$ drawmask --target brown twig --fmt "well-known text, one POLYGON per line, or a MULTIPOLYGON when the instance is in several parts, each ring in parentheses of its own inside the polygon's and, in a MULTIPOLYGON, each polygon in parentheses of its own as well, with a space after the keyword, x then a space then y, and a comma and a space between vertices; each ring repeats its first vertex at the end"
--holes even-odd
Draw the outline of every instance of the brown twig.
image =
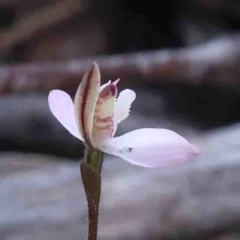
POLYGON ((240 34, 235 36, 227 37, 210 42, 196 47, 171 50, 165 50, 108 56, 91 58, 84 60, 74 60, 66 62, 56 63, 38 63, 16 65, 0 68, 0 94, 8 93, 18 91, 34 90, 47 91, 51 89, 56 88, 72 91, 76 89, 83 75, 93 61, 97 61, 100 66, 102 74, 104 79, 114 79, 120 76, 122 81, 129 81, 133 79, 143 80, 146 82, 183 82, 191 84, 199 84, 203 82, 220 83, 229 86, 234 86, 235 89, 240 89, 240 34))
POLYGON ((15 27, 0 32, 0 50, 3 51, 7 50, 17 44, 24 42, 37 33, 46 29, 60 22, 69 18, 81 10, 82 10, 81 1, 77 0, 61 0, 54 4, 45 7, 30 14, 16 22, 15 27))

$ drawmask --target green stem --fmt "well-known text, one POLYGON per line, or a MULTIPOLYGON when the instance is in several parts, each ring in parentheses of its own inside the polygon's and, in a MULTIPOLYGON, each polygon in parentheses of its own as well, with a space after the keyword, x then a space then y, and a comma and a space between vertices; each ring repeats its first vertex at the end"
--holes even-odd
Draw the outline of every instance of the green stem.
POLYGON ((93 169, 100 175, 101 174, 101 170, 103 158, 103 154, 100 150, 96 149, 92 149, 86 146, 85 149, 85 160, 86 160, 88 164, 90 164, 93 169))
POLYGON ((95 149, 91 149, 86 147, 85 153, 85 157, 81 164, 81 174, 84 187, 87 199, 88 205, 88 240, 97 240, 98 221, 99 209, 99 205, 101 193, 101 169, 103 158, 103 153, 100 151, 95 149))

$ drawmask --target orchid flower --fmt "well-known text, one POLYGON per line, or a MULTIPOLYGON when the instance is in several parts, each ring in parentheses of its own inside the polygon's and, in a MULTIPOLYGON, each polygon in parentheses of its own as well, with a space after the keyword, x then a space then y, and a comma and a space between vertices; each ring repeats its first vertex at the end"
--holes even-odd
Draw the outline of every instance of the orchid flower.
POLYGON ((128 89, 122 90, 117 98, 117 85, 119 80, 112 82, 110 81, 100 87, 100 72, 97 64, 94 63, 90 71, 86 73, 78 89, 73 103, 69 95, 65 92, 58 90, 54 90, 50 92, 48 99, 50 109, 53 114, 64 127, 74 136, 84 142, 86 146, 93 149, 97 149, 103 152, 117 156, 133 164, 148 168, 158 167, 184 161, 189 159, 199 154, 199 150, 184 138, 171 130, 155 128, 144 128, 132 131, 118 137, 114 137, 118 124, 128 117, 131 105, 137 96, 134 91, 128 89))

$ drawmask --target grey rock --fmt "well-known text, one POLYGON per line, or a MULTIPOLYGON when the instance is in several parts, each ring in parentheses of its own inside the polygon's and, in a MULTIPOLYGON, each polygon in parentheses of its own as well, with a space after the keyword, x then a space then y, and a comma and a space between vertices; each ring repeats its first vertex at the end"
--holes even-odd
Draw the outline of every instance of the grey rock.
MULTIPOLYGON (((146 169, 134 166, 116 158, 106 157, 103 169, 103 190, 101 202, 99 233, 99 239, 122 239, 154 239, 188 239, 235 240, 240 238, 240 162, 239 147, 240 125, 236 124, 230 127, 213 131, 196 137, 194 142, 202 147, 202 155, 195 160, 182 164, 156 169, 146 169)), ((86 203, 82 185, 79 174, 78 162, 58 162, 48 156, 11 154, 1 157, 6 161, 1 161, 1 168, 7 165, 11 168, 18 162, 18 171, 14 170, 2 176, 0 183, 1 196, 0 201, 0 235, 2 240, 26 240, 31 239, 42 240, 85 239, 86 231, 86 203), (29 164, 29 158, 35 160, 29 164)))

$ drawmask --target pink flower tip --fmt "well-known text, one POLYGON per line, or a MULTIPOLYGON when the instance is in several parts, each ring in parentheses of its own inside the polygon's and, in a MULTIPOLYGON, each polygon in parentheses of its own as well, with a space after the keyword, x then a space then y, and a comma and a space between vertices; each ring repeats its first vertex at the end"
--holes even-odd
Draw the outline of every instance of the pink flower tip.
POLYGON ((200 149, 196 147, 193 145, 191 145, 194 155, 197 156, 201 154, 201 153, 200 149))

